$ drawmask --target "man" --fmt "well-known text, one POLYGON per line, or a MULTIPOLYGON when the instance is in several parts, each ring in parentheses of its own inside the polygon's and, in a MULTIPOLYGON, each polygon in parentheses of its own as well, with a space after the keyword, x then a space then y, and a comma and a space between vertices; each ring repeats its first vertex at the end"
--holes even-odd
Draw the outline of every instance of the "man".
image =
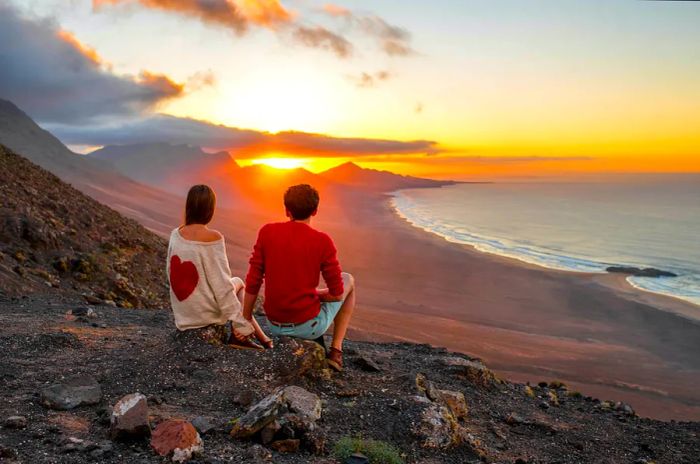
POLYGON ((316 189, 309 185, 303 184, 290 187, 283 196, 288 222, 267 224, 260 229, 253 251, 247 276, 243 312, 244 317, 251 321, 254 305, 261 286, 265 282, 265 309, 272 335, 285 335, 310 340, 321 339, 330 326, 334 324, 332 345, 327 355, 328 365, 340 372, 343 364, 342 345, 355 305, 355 284, 351 274, 341 272, 334 243, 328 235, 311 227, 311 218, 318 213, 319 195, 316 189), (327 287, 318 289, 321 274, 327 287))

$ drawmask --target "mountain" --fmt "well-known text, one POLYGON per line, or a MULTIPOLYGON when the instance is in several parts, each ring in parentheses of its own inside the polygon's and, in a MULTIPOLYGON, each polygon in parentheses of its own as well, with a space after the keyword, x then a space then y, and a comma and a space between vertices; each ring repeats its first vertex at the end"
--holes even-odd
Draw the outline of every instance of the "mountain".
POLYGON ((68 180, 92 179, 96 176, 101 179, 110 172, 110 166, 98 160, 88 159, 74 153, 50 133, 40 127, 25 113, 10 101, 0 99, 0 143, 29 159, 34 163, 68 180))
POLYGON ((164 307, 167 303, 167 291, 163 276, 166 248, 165 241, 133 220, 128 219, 77 190, 44 169, 0 145, 0 195, 2 202, 0 209, 0 292, 15 295, 48 291, 48 287, 53 287, 66 294, 88 294, 94 300, 110 301, 122 307, 164 307))
POLYGON ((115 146, 107 146, 92 153, 87 157, 108 163, 115 167, 117 171, 139 182, 157 187, 166 191, 182 195, 194 183, 211 183, 212 179, 223 178, 235 178, 240 168, 227 152, 222 152, 210 154, 205 152, 200 148, 192 145, 175 145, 167 143, 140 144, 115 146))
POLYGON ((0 99, 0 143, 54 174, 86 194, 130 217, 137 219, 151 229, 166 234, 173 224, 172 218, 181 216, 181 200, 158 189, 141 184, 118 172, 113 165, 102 160, 81 155, 74 153, 49 132, 41 128, 25 113, 10 101, 0 99))
POLYGON ((320 176, 329 181, 344 185, 380 192, 388 192, 400 189, 417 188, 432 188, 455 184, 457 182, 451 181, 441 181, 401 175, 386 171, 363 168, 351 162, 348 162, 320 173, 320 176))

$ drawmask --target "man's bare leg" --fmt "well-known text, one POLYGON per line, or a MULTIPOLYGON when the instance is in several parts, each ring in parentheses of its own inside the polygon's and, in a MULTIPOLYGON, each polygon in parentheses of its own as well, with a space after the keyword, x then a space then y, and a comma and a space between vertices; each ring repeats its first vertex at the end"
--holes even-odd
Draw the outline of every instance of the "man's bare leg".
POLYGON ((342 351, 342 347, 351 318, 355 308, 356 297, 354 277, 348 273, 342 273, 344 288, 343 302, 341 307, 334 320, 333 338, 331 346, 337 350, 342 351))

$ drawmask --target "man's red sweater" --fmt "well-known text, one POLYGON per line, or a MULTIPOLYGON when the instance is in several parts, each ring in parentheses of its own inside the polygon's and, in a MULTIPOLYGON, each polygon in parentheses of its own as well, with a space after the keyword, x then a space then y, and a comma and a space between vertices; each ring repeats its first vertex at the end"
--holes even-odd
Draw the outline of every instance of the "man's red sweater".
POLYGON ((257 296, 264 278, 265 284, 265 301, 264 306, 267 317, 273 321, 283 323, 303 323, 317 316, 320 311, 320 299, 316 289, 319 285, 321 273, 331 296, 341 296, 344 290, 341 270, 334 243, 328 235, 314 229, 307 224, 300 222, 291 221, 287 222, 267 224, 261 228, 249 262, 250 266, 246 279, 246 292, 257 296))

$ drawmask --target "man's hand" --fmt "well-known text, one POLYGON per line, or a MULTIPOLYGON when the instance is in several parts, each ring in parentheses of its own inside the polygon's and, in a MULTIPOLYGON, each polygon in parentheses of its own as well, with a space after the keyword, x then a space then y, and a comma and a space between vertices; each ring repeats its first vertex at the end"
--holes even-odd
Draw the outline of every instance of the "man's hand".
POLYGON ((317 293, 321 302, 335 302, 342 301, 342 295, 335 296, 331 295, 330 296, 329 290, 328 288, 325 288, 317 290, 317 293))

